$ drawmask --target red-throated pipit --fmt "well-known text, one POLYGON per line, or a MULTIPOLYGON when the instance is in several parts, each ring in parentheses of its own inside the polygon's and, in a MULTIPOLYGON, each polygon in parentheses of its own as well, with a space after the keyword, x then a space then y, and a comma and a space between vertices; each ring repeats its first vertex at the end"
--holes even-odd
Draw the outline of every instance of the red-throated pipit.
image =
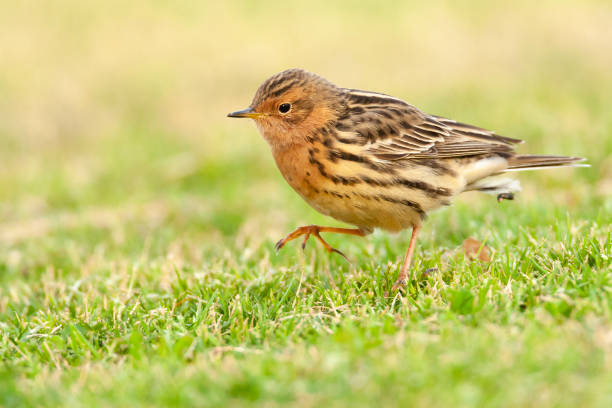
POLYGON ((490 131, 437 116, 429 115, 400 99, 379 93, 337 87, 323 78, 300 69, 290 69, 270 77, 260 86, 248 108, 228 115, 229 117, 252 118, 271 148, 275 160, 283 176, 293 189, 317 211, 358 228, 354 229, 310 225, 298 228, 276 244, 279 250, 289 241, 304 235, 303 246, 311 235, 320 241, 327 251, 342 253, 325 242, 319 233, 330 232, 364 236, 379 228, 395 232, 412 227, 412 236, 394 290, 405 284, 418 233, 428 211, 450 204, 455 196, 465 191, 476 190, 496 194, 499 200, 513 198, 513 192, 520 190, 519 182, 510 178, 494 177, 509 171, 572 165, 583 158, 562 156, 518 155, 513 148, 522 140, 500 136, 490 131))

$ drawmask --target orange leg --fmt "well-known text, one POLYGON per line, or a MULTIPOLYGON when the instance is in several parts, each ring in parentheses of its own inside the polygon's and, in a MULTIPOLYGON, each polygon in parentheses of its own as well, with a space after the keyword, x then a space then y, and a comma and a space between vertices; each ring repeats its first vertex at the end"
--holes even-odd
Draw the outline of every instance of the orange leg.
POLYGON ((321 232, 331 232, 360 236, 364 236, 369 233, 359 228, 355 229, 319 226, 313 225, 299 227, 285 237, 276 243, 275 248, 277 251, 284 247, 286 243, 299 237, 304 235, 304 239, 302 243, 302 249, 304 249, 308 240, 311 235, 315 237, 324 247, 329 252, 334 252, 339 254, 348 260, 348 258, 340 251, 330 246, 320 235, 321 232))
POLYGON ((393 284, 392 290, 395 291, 405 286, 407 282, 408 271, 410 266, 412 256, 416 244, 416 240, 421 227, 422 226, 417 226, 412 228, 412 233, 408 249, 399 275, 397 281, 393 284))

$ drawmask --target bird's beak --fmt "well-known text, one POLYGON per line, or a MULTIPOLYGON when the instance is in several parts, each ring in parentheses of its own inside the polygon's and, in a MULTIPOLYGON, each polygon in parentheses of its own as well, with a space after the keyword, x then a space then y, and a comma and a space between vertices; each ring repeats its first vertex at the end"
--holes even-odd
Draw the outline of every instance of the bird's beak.
POLYGON ((264 114, 260 113, 257 112, 250 107, 245 109, 231 113, 230 113, 226 116, 230 117, 239 118, 250 118, 255 119, 260 117, 264 114))

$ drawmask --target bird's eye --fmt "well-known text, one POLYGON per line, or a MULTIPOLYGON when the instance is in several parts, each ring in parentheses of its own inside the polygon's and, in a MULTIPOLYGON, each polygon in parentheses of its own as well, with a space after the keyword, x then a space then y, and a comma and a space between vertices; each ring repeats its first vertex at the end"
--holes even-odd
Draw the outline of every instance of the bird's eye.
POLYGON ((291 105, 288 103, 282 103, 279 107, 278 109, 280 113, 287 113, 291 109, 291 105))

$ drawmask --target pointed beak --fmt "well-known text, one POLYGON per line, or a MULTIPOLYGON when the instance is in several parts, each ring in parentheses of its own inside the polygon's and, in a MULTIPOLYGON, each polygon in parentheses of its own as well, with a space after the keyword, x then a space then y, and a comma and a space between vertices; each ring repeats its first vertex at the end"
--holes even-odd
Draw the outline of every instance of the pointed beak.
POLYGON ((262 116, 262 114, 255 111, 251 108, 250 107, 245 109, 238 111, 230 113, 227 115, 228 117, 241 118, 250 118, 255 119, 261 116, 262 116))

